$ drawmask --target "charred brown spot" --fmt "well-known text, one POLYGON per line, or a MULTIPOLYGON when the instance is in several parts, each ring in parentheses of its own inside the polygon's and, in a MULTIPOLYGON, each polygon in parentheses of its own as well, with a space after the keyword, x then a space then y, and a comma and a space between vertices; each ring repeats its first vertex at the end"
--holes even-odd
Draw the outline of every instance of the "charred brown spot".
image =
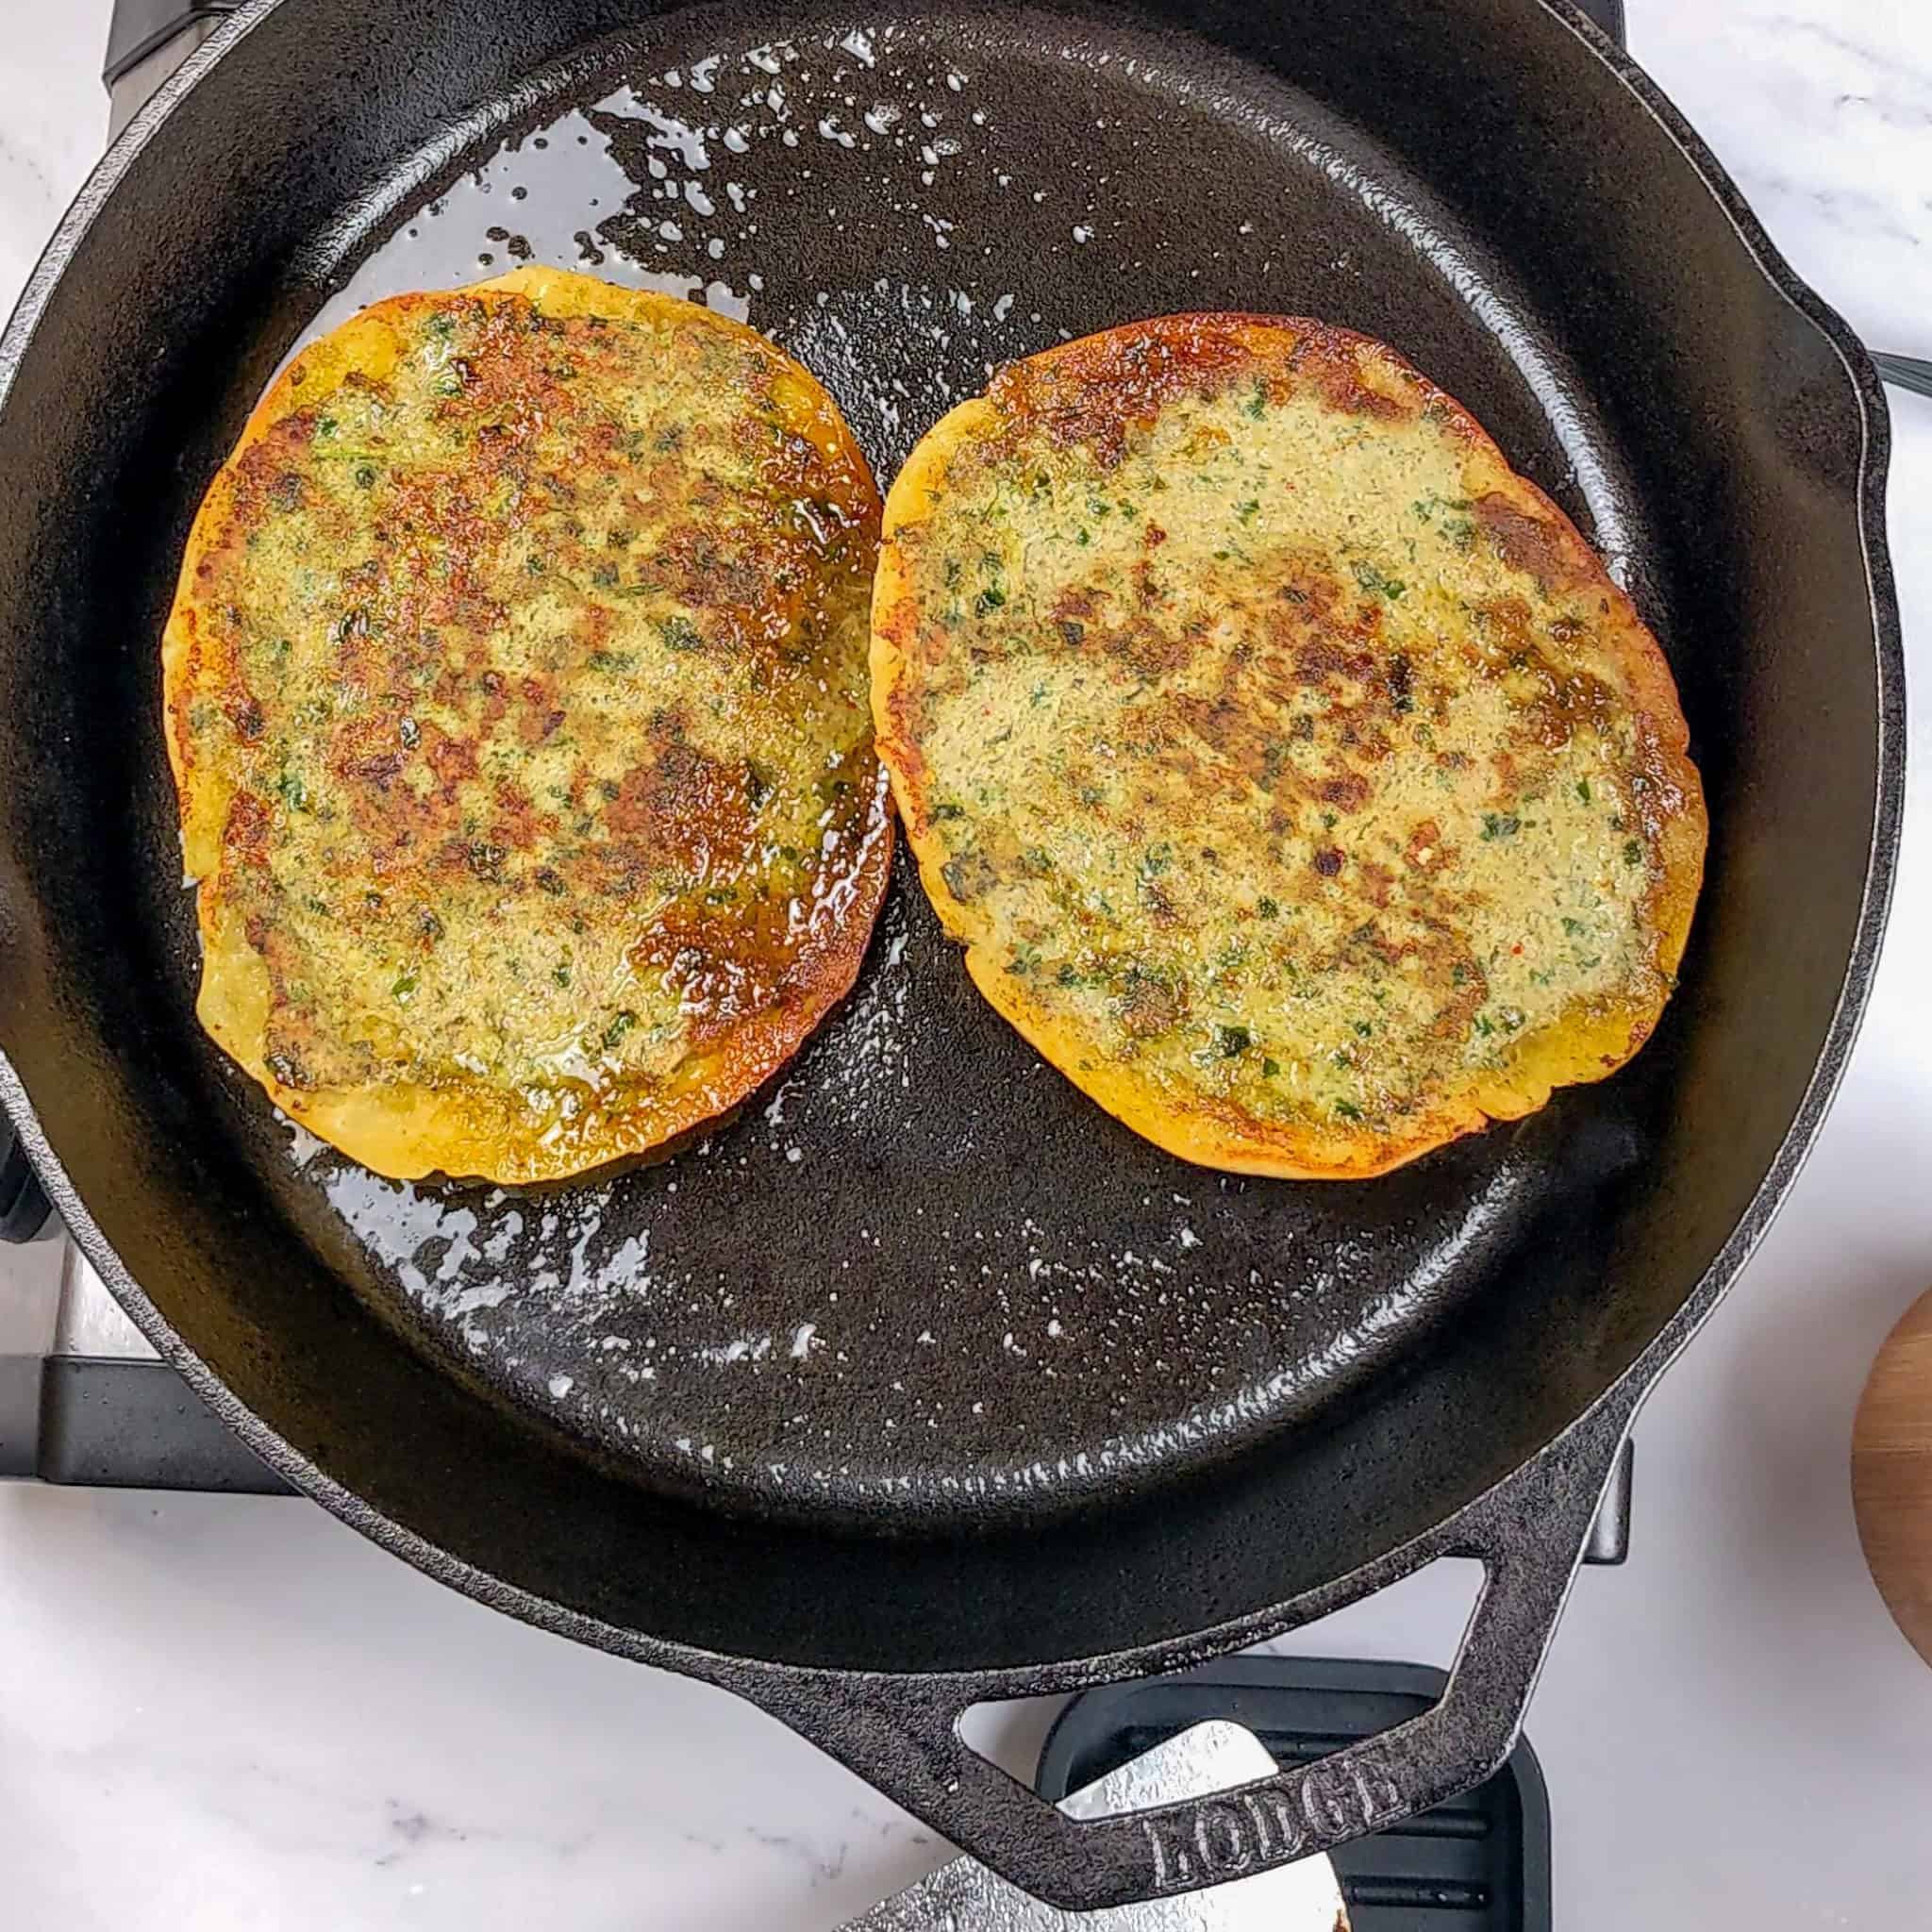
POLYGON ((1111 662, 1116 675, 1141 681, 1156 680, 1183 666, 1193 654, 1190 643, 1151 620, 1138 616, 1120 625, 1087 634, 1111 662))
POLYGON ((1240 373, 1255 366, 1253 352, 1241 336, 1238 318, 1205 316, 1165 320, 1114 330, 1003 368, 994 377, 988 394, 1017 435, 1040 431, 1056 446, 1084 448, 1102 470, 1116 468, 1126 453, 1132 432, 1153 422, 1167 402, 1179 395, 1213 393, 1240 373))
POLYGON ((725 764, 685 741, 662 735, 651 760, 631 769, 621 781, 618 797, 608 806, 604 820, 613 832, 641 839, 669 862, 689 873, 705 874, 741 866, 754 841, 754 814, 747 801, 744 767, 725 764))
POLYGON ((1443 864, 1450 856, 1445 850, 1440 826, 1435 819, 1427 819, 1416 824, 1404 849, 1405 861, 1411 867, 1422 869, 1443 864))
POLYGON ((1525 513, 1505 495, 1491 491, 1474 500, 1475 519, 1503 562, 1529 575, 1545 593, 1574 582, 1578 577, 1577 560, 1555 522, 1525 513))
POLYGON ((1186 985, 1152 975, 1136 969, 1130 974, 1126 987, 1116 1000, 1115 1008, 1122 1030, 1135 1040, 1154 1039, 1173 1030, 1186 1016, 1189 1007, 1186 985))
POLYGON ((1405 655, 1399 653, 1390 660, 1388 668, 1388 685, 1391 709, 1398 714, 1407 714, 1413 708, 1414 674, 1410 659, 1405 655))
POLYGON ((1341 872, 1344 862, 1344 855, 1338 847, 1320 848, 1313 856, 1312 864, 1317 874, 1327 878, 1336 877, 1341 872))
POLYGON ((1304 685, 1318 686, 1332 678, 1342 676, 1357 681, 1364 681, 1373 675, 1375 666, 1374 657, 1367 651, 1348 648, 1333 636, 1316 635, 1301 644, 1296 650, 1295 664, 1298 676, 1304 685))
POLYGON ((1362 774, 1349 769, 1320 781, 1318 794, 1322 802, 1351 811, 1360 810, 1367 803, 1372 790, 1370 780, 1362 774))
POLYGON ((492 788, 493 815, 489 833, 492 841, 517 850, 527 850, 535 844, 540 831, 539 817, 527 793, 507 777, 498 777, 492 788))
POLYGON ((246 863, 255 866, 266 865, 273 813, 264 799, 246 790, 237 791, 230 801, 224 828, 224 845, 246 863))
POLYGON ((780 1008, 794 996, 805 969, 797 945, 790 939, 783 905, 764 904, 754 916, 721 916, 714 908, 681 901, 665 909, 629 949, 630 961, 641 974, 657 972, 676 997, 691 1046, 701 1053, 729 1036, 753 1016, 780 1008))
POLYGON ((453 801, 463 784, 476 776, 479 769, 476 747, 471 741, 455 737, 440 726, 432 724, 422 733, 424 753, 444 799, 453 801))
POLYGON ((1297 379, 1309 385, 1328 408, 1340 413, 1391 421, 1413 416, 1417 411, 1414 402, 1388 394, 1364 377, 1364 350, 1344 337, 1324 333, 1305 336, 1293 354, 1292 364, 1297 379))

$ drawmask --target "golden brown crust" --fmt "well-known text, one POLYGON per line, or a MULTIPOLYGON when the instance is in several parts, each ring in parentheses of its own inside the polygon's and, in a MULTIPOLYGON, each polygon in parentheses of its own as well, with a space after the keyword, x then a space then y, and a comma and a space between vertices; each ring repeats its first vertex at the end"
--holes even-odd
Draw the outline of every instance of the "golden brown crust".
MULTIPOLYGON (((1048 1059, 1126 1124, 1179 1157, 1228 1171, 1298 1178, 1368 1177, 1545 1101, 1554 1086, 1605 1076, 1642 1045, 1674 982, 1700 882, 1707 820, 1673 679, 1657 643, 1567 517, 1509 465, 1468 412, 1381 344, 1318 322, 1246 315, 1195 315, 1135 324, 1058 347, 1008 369, 929 430, 889 491, 873 616, 873 697, 878 745, 929 897, 984 995, 1048 1059), (1491 685, 1516 680, 1518 766, 1497 752, 1496 796, 1590 747, 1617 746, 1615 834, 1634 872, 1612 882, 1626 910, 1632 967, 1624 984, 1591 981, 1556 1016, 1466 1068, 1438 1042, 1489 1022, 1482 962, 1455 952, 1465 924, 1484 917, 1479 891, 1431 900, 1423 882, 1454 841, 1430 817, 1389 830, 1391 774, 1422 756, 1407 741, 1411 647, 1424 618, 1446 636, 1441 718, 1456 721, 1456 651, 1491 685), (1337 1050, 1380 1100, 1262 1108, 1214 1064, 1210 1000, 1243 1021, 1218 1026, 1232 1062, 1245 1068, 1260 1050, 1249 1012, 1277 1010, 1204 960, 1121 986, 1122 947, 1171 961, 1179 947, 1261 935, 1248 907, 1192 922, 1162 880, 1142 879, 1138 916, 1050 930, 1041 878, 1057 864, 1057 913, 1067 910, 1070 855, 1090 903, 1117 844, 1186 826, 1156 816, 1173 772, 1200 789, 1204 824, 1264 825, 1266 842, 1244 853, 1250 871, 1275 860, 1273 842, 1308 854, 1307 919, 1410 905, 1423 940, 1386 944, 1376 974, 1397 996, 1433 999, 1410 1030, 1438 1064, 1406 1094, 1391 1072, 1337 1050), (1348 439, 1431 450, 1460 476, 1453 520, 1414 503, 1433 541, 1449 520, 1489 602, 1444 601, 1434 585, 1394 583, 1356 541, 1412 506, 1354 502, 1341 552, 1380 596, 1347 597, 1292 545, 1271 564, 1298 608, 1291 635, 1257 607, 1241 641, 1208 643, 1216 608, 1191 610, 1164 574, 1194 518, 1181 471, 1150 474, 1160 498, 1108 503, 1121 477, 1140 495, 1159 425, 1198 415, 1193 451, 1240 441, 1246 423, 1303 408, 1344 426, 1348 439), (1012 510, 1025 570, 1001 577, 987 538, 996 604, 937 610, 949 508, 969 499, 983 529, 988 493, 1012 510), (1250 700, 1265 689, 1285 708, 1296 686, 1326 691, 1316 710, 1351 719, 1298 798, 1268 807, 1275 755, 1250 700), (1113 598, 1053 559, 1071 499, 1083 564, 1102 537, 1077 499, 1091 488, 1096 511, 1145 522, 1138 560, 1120 563, 1113 598), (1153 687, 1167 714, 1141 724, 1143 764, 1089 758, 1093 685, 1126 706, 1153 687), (1010 666, 1024 660, 1058 728, 1036 739, 1012 794, 982 802, 1018 716, 1010 666), (1031 855, 1014 841, 1050 837, 1035 794, 1098 773, 1093 809, 1065 799, 1060 850, 1031 855), (964 750, 975 703, 988 726, 999 752, 964 750), (1191 1037, 1198 1078, 1160 1043, 1191 1037), (1062 990, 1104 975, 1111 1004, 1062 990), (1391 702, 1370 701, 1393 666, 1403 684, 1391 702), (1222 681, 1219 698, 1196 675, 1218 653, 1222 681), (1230 436, 1228 397, 1245 397, 1230 436)), ((1481 818, 1507 838, 1537 822, 1502 808, 1481 818)), ((1240 896, 1243 852, 1208 854, 1240 896)), ((1574 774, 1565 779, 1601 813, 1607 801, 1574 774)), ((1274 489, 1308 487, 1275 467, 1274 489)))
POLYGON ((377 303, 294 359, 258 406, 195 518, 163 643, 164 708, 189 876, 201 883, 204 1025, 293 1118, 371 1167, 403 1177, 441 1171, 518 1183, 556 1178, 638 1155, 727 1111, 787 1060, 855 980, 889 876, 891 827, 864 711, 864 612, 877 530, 878 494, 847 427, 816 380, 750 329, 691 304, 554 270, 525 269, 486 284, 377 303))

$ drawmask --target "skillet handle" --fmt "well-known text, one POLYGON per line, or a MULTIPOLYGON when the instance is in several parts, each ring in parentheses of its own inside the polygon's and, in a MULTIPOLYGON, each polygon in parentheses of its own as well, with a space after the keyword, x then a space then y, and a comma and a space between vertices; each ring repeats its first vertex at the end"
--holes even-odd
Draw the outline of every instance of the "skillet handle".
MULTIPOLYGON (((976 1702, 1041 1690, 1041 1673, 920 1677, 776 1669, 720 1660, 707 1674, 762 1707, 1006 1878, 1058 1907, 1076 1911, 1125 1906, 1220 1883, 1320 1853, 1431 1808, 1483 1782, 1507 1759, 1636 1406, 1637 1392, 1620 1389, 1532 1463, 1387 1563, 1282 1607, 1258 1628, 1244 1624, 1172 1661, 1177 1665, 1246 1645, 1323 1615, 1444 1555, 1477 1557, 1486 1578, 1439 1705, 1420 1717, 1322 1758, 1232 1790, 1091 1822, 1073 1820, 967 1747, 958 1722, 976 1702)), ((1058 1689, 1120 1676, 1100 1667, 1064 1674, 1058 1689)))

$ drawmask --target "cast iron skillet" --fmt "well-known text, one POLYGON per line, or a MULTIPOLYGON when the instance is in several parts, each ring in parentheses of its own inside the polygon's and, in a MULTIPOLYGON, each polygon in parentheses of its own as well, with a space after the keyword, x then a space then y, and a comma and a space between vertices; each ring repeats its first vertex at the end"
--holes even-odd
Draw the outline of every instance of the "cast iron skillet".
POLYGON ((142 1330, 261 1456, 350 1523, 452 1584, 540 1624, 749 1695, 1029 1890, 1084 1908, 1191 1887, 1331 1844, 1472 1785, 1508 1751, 1616 1446, 1640 1398, 1735 1274, 1787 1189, 1839 1076, 1871 974, 1892 871, 1902 786, 1901 660, 1881 517, 1887 420, 1872 368, 1842 325, 1789 274, 1695 137, 1592 29, 1547 0, 1342 0, 1056 10, 657 8, 617 0, 475 0, 465 7, 264 0, 241 12, 139 116, 66 219, 0 345, 0 1094, 73 1231, 142 1330), (1197 307, 1309 312, 1387 338, 1467 403, 1612 559, 1673 657, 1712 808, 1710 871, 1681 988, 1654 1043, 1619 1077, 1374 1184, 1226 1181, 1158 1155, 1045 1071, 972 991, 904 868, 859 991, 783 1081, 699 1147, 619 1181, 529 1197, 391 1187, 291 1136, 192 1024, 195 957, 157 718, 157 637, 191 511, 253 398, 303 330, 375 291, 482 273, 524 253, 708 281, 826 377, 882 474, 991 361, 1123 319, 1197 307), (1225 1798, 1076 1826, 966 1750, 955 1721, 972 1703, 1178 1666, 1291 1627, 1448 1553, 1481 1557, 1488 1579, 1443 1703, 1419 1721, 1225 1798))

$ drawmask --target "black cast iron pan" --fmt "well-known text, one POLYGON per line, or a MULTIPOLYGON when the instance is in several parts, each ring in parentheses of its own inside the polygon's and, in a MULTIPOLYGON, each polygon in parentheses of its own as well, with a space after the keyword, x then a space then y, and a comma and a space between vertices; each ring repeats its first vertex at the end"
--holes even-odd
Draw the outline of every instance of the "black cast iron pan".
POLYGON ((1084 1907, 1189 1887, 1330 1844, 1472 1785, 1507 1755, 1627 1418, 1762 1233, 1827 1103, 1869 982, 1892 868, 1901 791, 1901 670, 1881 512, 1887 423, 1872 369, 1842 325, 1789 275, 1697 141, 1594 30, 1545 0, 1385 0, 1034 9, 656 8, 621 0, 268 0, 244 8, 141 114, 65 221, 0 346, 0 1092, 62 1214, 143 1331, 267 1460, 368 1534, 465 1591, 553 1629, 750 1695, 1030 1890, 1084 1907), (1654 1043, 1619 1077, 1370 1185, 1224 1180, 1156 1153, 1046 1071, 974 995, 904 868, 858 991, 782 1081, 699 1147, 624 1179, 531 1197, 391 1186, 291 1136, 193 1024, 194 946, 157 719, 157 637, 191 511, 255 395, 300 336, 373 294, 486 273, 524 255, 659 275, 747 311, 838 392, 880 474, 996 360, 1127 317, 1213 306, 1314 313, 1387 339, 1465 401, 1608 555, 1673 657, 1712 807, 1710 873, 1681 988, 1654 1043), (967 1751, 954 1726, 971 1703, 1173 1667, 1281 1631, 1447 1553, 1480 1557, 1489 1578, 1446 1696, 1430 1715, 1231 1799, 1075 1826, 967 1751))

